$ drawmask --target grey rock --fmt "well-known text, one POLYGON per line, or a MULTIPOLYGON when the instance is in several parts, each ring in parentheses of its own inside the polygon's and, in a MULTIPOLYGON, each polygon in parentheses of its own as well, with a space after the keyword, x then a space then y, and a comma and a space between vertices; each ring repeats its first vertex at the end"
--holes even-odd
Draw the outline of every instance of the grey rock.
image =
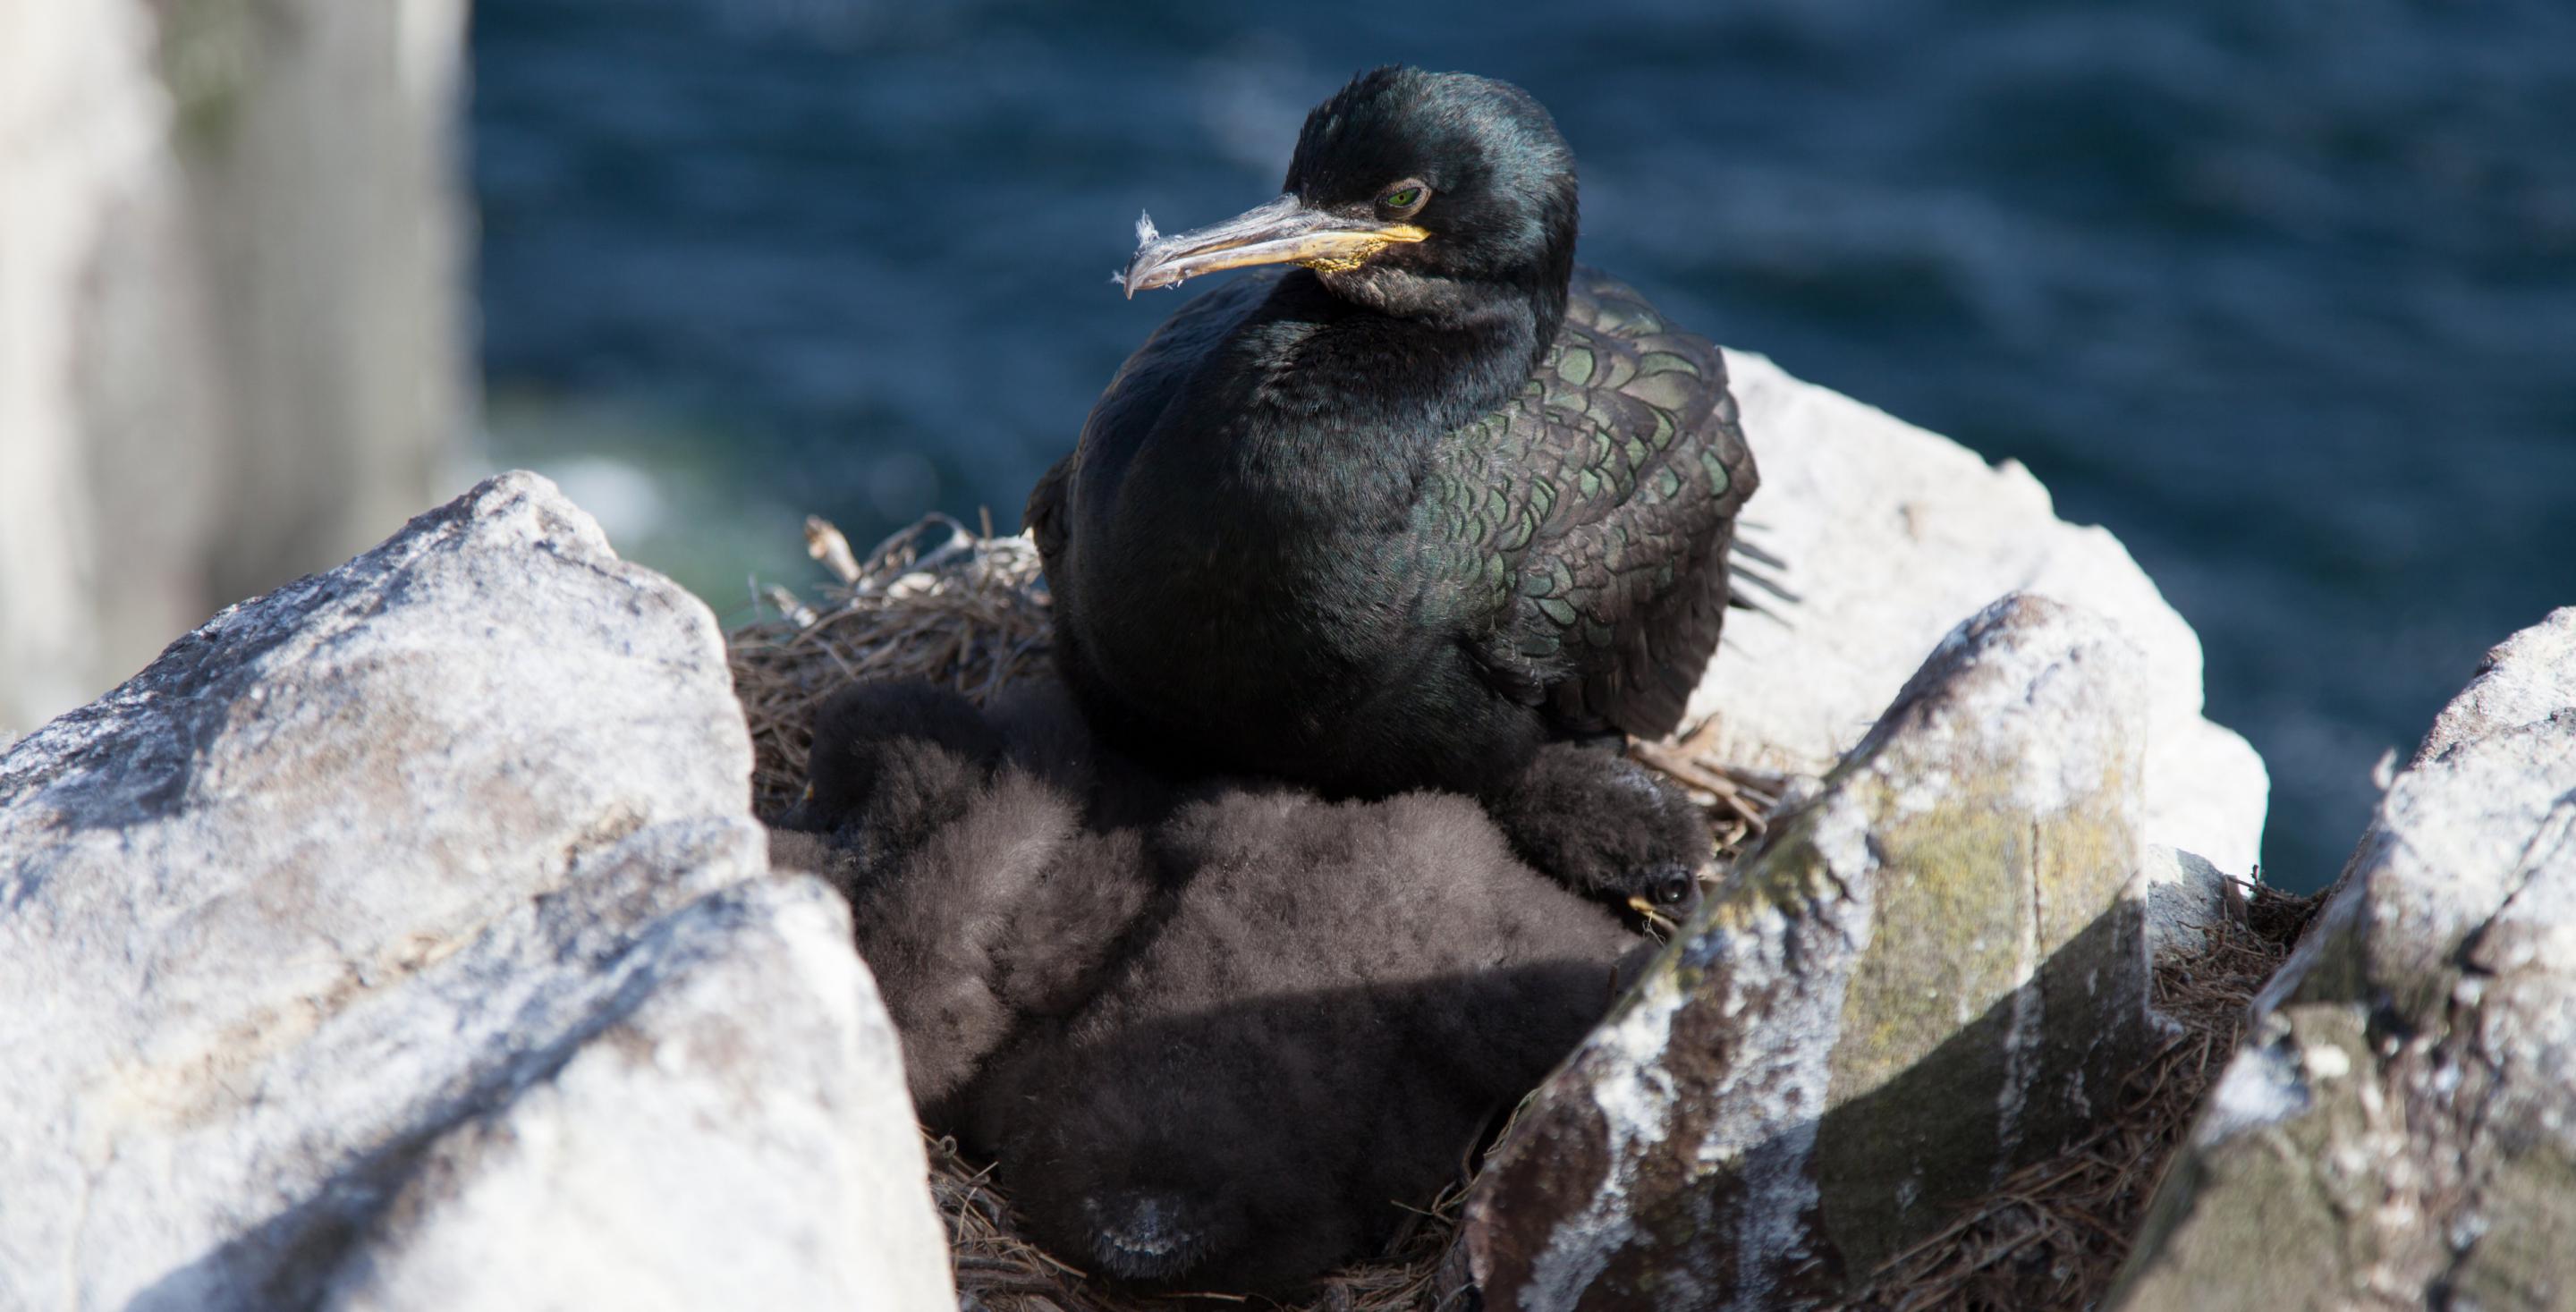
POLYGON ((442 1310, 501 1306, 695 1309, 738 1305, 926 1308, 946 1305, 944 1236, 923 1222, 922 1167, 910 1119, 882 1101, 853 1106, 852 1085, 895 1064, 866 974, 851 952, 847 905, 816 880, 757 879, 693 903, 655 927, 647 978, 621 988, 633 1010, 612 1014, 544 1081, 426 1143, 353 1257, 335 1271, 325 1307, 442 1310))
POLYGON ((0 1138, 0 1306, 158 1310, 303 1306, 681 1306, 709 1290, 765 1306, 953 1306, 893 1033, 849 944, 846 914, 815 881, 769 875, 764 834, 748 814, 749 745, 712 616, 669 581, 617 560, 592 523, 540 478, 496 477, 348 564, 222 612, 108 697, 37 729, 0 761, 0 1138))
POLYGON ((1790 563, 1786 578, 1801 600, 1778 609, 1785 623, 1753 615, 1729 623, 1724 646, 1694 697, 1687 726, 1712 723, 1717 757, 1729 762, 1792 775, 1821 775, 1854 746, 1934 645, 1965 617, 2007 592, 2024 591, 2076 603, 2111 620, 2146 656, 2139 673, 2148 699, 2144 832, 2150 841, 2200 854, 2225 870, 2254 869, 2269 791, 2263 762, 2243 738, 2202 718, 2202 650, 2195 634, 2108 531, 2058 520, 2047 490, 2018 463, 1989 464, 1974 452, 1859 402, 1788 376, 1765 357, 1730 350, 1727 364, 1747 435, 1762 465, 1763 489, 1748 509, 1749 539, 1790 563))
POLYGON ((2538 624, 2514 634, 2488 652, 2471 682, 2441 711, 2409 765, 2420 767, 2459 743, 2485 737, 2505 729, 2536 724, 2576 708, 2576 608, 2568 607, 2553 612, 2538 624))
POLYGON ((2140 778, 2147 714, 2137 652, 2106 621, 2040 598, 2013 595, 1982 612, 1944 641, 1817 798, 1779 821, 1770 840, 1524 1110, 1468 1200, 1465 1243, 1476 1280, 1496 1310, 1819 1306, 1945 1221, 1948 1209, 2084 1131, 2161 1029, 2146 1010, 2140 778))
POLYGON ((2214 935, 2230 921, 2242 916, 2243 898, 2227 874, 2196 854, 2158 845, 2148 846, 2143 873, 2147 904, 2147 934, 2150 959, 2157 962, 2191 957, 2209 949, 2214 935))
POLYGON ((2576 1027, 2576 609, 2566 609, 2497 647, 2472 685, 2442 713, 2409 768, 2392 782, 2344 875, 2296 952, 2259 999, 2247 1038, 2220 1078, 2159 1194, 2112 1305, 2126 1309, 2527 1308, 2576 1306, 2576 1027))

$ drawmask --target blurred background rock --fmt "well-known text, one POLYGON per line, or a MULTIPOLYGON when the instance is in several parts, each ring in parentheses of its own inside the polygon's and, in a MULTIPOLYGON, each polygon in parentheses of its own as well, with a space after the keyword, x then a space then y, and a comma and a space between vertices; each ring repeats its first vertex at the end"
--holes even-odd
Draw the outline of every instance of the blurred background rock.
POLYGON ((1275 189, 1302 110, 1360 66, 1397 59, 1512 78, 1551 105, 1583 163, 1586 258, 1620 272, 1686 324, 2039 474, 2068 518, 2110 526, 2204 638, 2210 717, 2247 733, 2274 773, 2269 875, 2301 889, 2329 879, 2368 812, 2372 761, 2412 739, 2493 642, 2576 592, 2576 152, 2576 11, 2554 0, 2127 0, 2074 9, 2033 0, 1621 0, 1402 7, 1338 0, 1278 7, 848 0, 483 0, 461 51, 472 81, 466 185, 444 197, 429 182, 448 149, 433 109, 458 83, 460 0, 0 0, 0 726, 91 697, 220 602, 344 556, 487 466, 534 465, 601 517, 621 549, 745 617, 749 576, 800 581, 800 516, 825 513, 861 542, 932 507, 1009 526, 1032 478, 1067 447, 1100 383, 1179 298, 1119 299, 1106 283, 1141 207, 1172 228, 1230 214, 1275 189), (443 450, 472 394, 456 364, 459 212, 478 216, 479 440, 443 450))
POLYGON ((218 608, 369 546, 451 489, 469 408, 460 311, 466 291, 453 153, 465 0, 0 0, 0 729, 23 728, 98 695, 218 608))

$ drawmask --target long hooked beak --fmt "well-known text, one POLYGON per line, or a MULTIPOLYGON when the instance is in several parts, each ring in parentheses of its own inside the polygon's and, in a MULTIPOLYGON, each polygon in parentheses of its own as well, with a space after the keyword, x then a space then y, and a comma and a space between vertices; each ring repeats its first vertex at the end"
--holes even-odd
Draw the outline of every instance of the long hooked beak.
POLYGON ((1155 235, 1149 220, 1139 220, 1140 246, 1120 279, 1129 299, 1138 291, 1176 285, 1193 277, 1222 270, 1264 264, 1292 263, 1327 272, 1356 267, 1391 244, 1424 241, 1430 233, 1414 225, 1348 217, 1306 207, 1295 195, 1286 195, 1219 224, 1168 236, 1155 235))

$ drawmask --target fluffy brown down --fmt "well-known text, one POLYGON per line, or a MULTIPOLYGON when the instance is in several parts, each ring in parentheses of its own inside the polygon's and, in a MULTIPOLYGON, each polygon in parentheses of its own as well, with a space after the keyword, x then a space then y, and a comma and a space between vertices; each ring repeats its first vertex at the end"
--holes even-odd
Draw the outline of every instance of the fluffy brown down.
MULTIPOLYGON (((1426 1205, 1526 1090, 1583 1035, 1653 949, 1609 912, 1522 864, 1476 801, 1442 793, 1333 804, 1278 785, 1173 785, 1100 752, 1060 693, 1041 685, 979 715, 954 695, 915 685, 860 685, 835 700, 818 724, 816 787, 796 819, 824 833, 775 835, 777 861, 818 868, 851 895, 858 941, 902 1035, 913 1091, 928 1123, 992 1157, 1036 1236, 1076 1265, 1143 1285, 1282 1295, 1386 1240, 1408 1204, 1426 1205)), ((1696 851, 1647 855, 1695 863, 1696 851)))

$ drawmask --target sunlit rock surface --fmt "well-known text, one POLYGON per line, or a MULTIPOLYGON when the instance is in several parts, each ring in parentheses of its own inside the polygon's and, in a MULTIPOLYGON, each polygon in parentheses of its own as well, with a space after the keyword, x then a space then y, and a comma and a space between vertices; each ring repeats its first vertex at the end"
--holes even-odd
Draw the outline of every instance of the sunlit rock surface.
POLYGON ((1526 1109, 1469 1199, 1466 1242, 1472 1270, 1494 1309, 1794 1307, 1820 1304, 1944 1222, 1951 1208, 2087 1129, 2161 1031, 2146 1009, 2141 772, 2149 713, 2138 651, 2103 619, 2033 596, 2007 596, 1946 638, 1819 796, 1779 820, 1772 839, 1526 1109))
POLYGON ((1747 540, 1788 562, 1783 579, 1800 597, 1773 618, 1737 616, 1691 705, 1690 724, 1714 719, 1719 760, 1791 774, 1821 775, 1853 746, 1943 635, 1992 600, 2016 589, 2056 598, 2107 616, 2146 656, 2138 669, 2145 695, 2144 832, 2149 841, 2194 853, 2240 876, 2255 868, 2269 783, 2261 759, 2241 737, 2202 718, 2202 653, 2197 637, 2108 531, 2059 521, 2046 489, 2017 463, 1992 466, 1972 451, 1848 397, 1792 378, 1763 356, 1729 351, 1727 364, 1746 435, 1761 466, 1762 488, 1746 509, 1747 540))
POLYGON ((2493 650, 2475 681, 2443 711, 2407 769, 2397 777, 2316 925, 2259 1002, 2255 1026, 2218 1083, 2157 1198, 2114 1305, 2136 1312, 2245 1308, 2271 1312, 2351 1307, 2556 1308, 2576 1306, 2576 840, 2576 608, 2561 610, 2493 650))
POLYGON ((540 478, 509 474, 416 521, 374 552, 221 613, 107 698, 38 729, 0 753, 0 1307, 134 1309, 822 1306, 928 1308, 955 1302, 892 1030, 850 945, 846 908, 815 880, 769 874, 764 833, 747 814, 750 747, 712 615, 668 580, 618 561, 592 523, 540 478))

